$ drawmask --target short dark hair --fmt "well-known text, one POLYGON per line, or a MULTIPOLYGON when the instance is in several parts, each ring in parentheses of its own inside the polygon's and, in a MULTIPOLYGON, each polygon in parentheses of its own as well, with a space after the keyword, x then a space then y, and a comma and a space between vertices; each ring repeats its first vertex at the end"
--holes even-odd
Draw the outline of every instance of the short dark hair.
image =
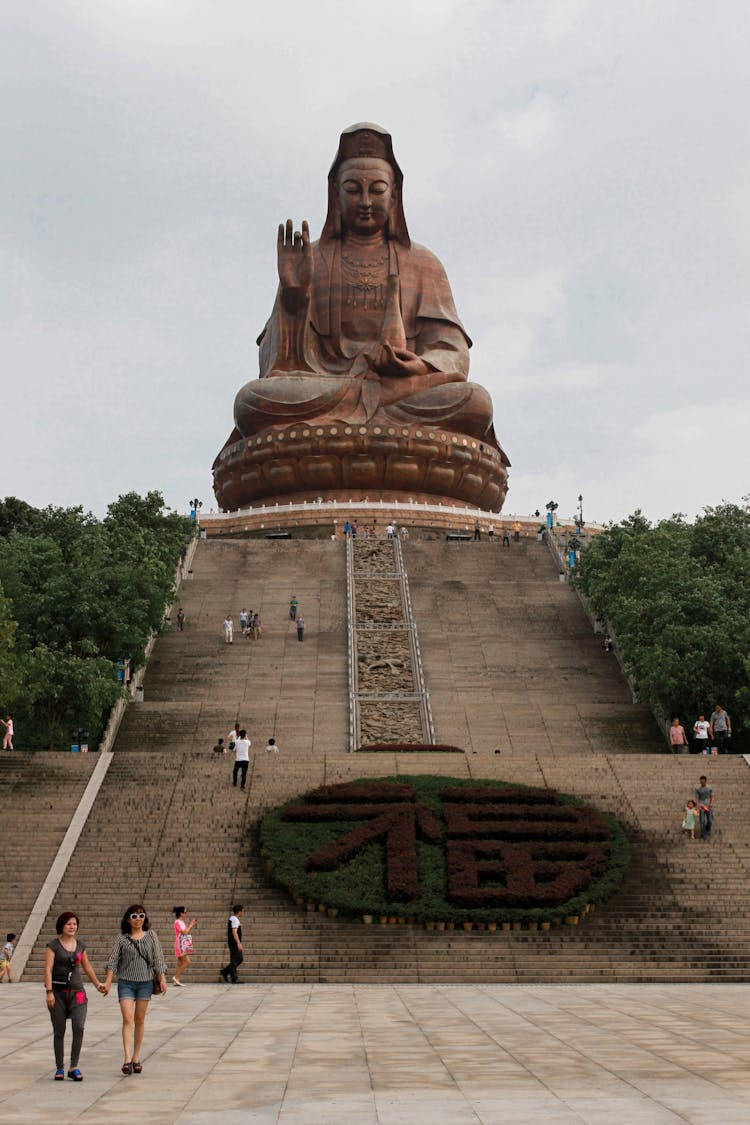
POLYGON ((6 941, 11 942, 9 941, 14 941, 17 935, 14 933, 7 933, 6 936, 6 941))
POLYGON ((243 904, 239 903, 232 906, 232 914, 236 914, 244 909, 243 904))
POLYGON ((241 739, 244 739, 246 735, 246 731, 245 729, 241 729, 239 733, 241 739))
POLYGON ((80 920, 77 914, 71 911, 65 911, 58 916, 55 924, 56 928, 56 932, 59 936, 62 932, 64 927, 71 919, 75 919, 78 925, 80 926, 80 920))
POLYGON ((699 779, 699 781, 706 781, 707 779, 705 775, 701 775, 699 779))
POLYGON ((176 918, 179 918, 180 915, 185 913, 186 907, 184 906, 173 906, 172 910, 176 918))
POLYGON ((132 913, 139 912, 144 912, 143 930, 146 931, 150 929, 150 923, 144 906, 139 903, 135 903, 126 908, 121 921, 121 934, 129 934, 131 927, 129 915, 132 913))

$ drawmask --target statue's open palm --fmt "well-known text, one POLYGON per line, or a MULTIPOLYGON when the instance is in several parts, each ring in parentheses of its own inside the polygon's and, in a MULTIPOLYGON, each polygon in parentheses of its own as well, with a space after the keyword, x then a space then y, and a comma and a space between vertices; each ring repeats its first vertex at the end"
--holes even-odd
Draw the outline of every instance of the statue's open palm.
POLYGON ((309 291, 311 285, 313 272, 313 254, 310 242, 309 226, 306 220, 302 222, 301 231, 294 231, 292 219, 288 219, 285 224, 280 224, 278 230, 278 271, 282 290, 298 290, 309 291))

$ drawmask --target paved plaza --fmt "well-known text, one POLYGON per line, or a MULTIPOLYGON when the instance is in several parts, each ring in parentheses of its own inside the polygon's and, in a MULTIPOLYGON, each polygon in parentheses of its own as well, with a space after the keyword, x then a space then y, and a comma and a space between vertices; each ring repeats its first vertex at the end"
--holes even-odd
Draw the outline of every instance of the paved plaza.
POLYGON ((105 1000, 92 991, 81 1065, 84 1083, 54 1083, 51 1030, 40 983, 0 985, 0 1122, 172 1125, 276 1125, 436 1125, 516 1125, 543 1121, 548 1125, 691 1122, 697 1125, 743 1125, 750 1120, 750 987, 744 985, 478 986, 193 985, 152 1001, 147 1021, 142 1076, 122 1077, 119 1010, 113 993, 105 1000))

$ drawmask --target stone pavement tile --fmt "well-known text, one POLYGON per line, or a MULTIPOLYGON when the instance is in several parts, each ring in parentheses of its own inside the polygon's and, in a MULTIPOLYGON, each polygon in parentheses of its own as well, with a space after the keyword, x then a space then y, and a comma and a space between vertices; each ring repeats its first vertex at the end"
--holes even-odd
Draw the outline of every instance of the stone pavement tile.
MULTIPOLYGON (((542 1090, 537 1096, 505 1096, 501 1098, 490 1098, 477 1100, 473 1104, 474 1113, 482 1125, 541 1125, 582 1125, 583 1119, 574 1109, 542 1090)), ((620 1125, 619 1121, 612 1119, 608 1125, 620 1125)), ((638 1125, 644 1120, 640 1118, 638 1125)))
POLYGON ((440 1122, 450 1122, 450 1125, 479 1125, 481 1120, 460 1092, 447 1093, 437 1097, 429 1090, 416 1089, 409 1095, 403 1094, 397 1097, 382 1093, 375 1089, 375 1098, 378 1125, 435 1125, 440 1122))
MULTIPOLYGON (((576 1115, 576 1120, 584 1122, 588 1125, 617 1125, 621 1122, 637 1122, 637 1125, 675 1125, 679 1122, 692 1121, 691 1117, 685 1117, 649 1099, 643 1098, 634 1093, 631 1097, 615 1098, 571 1097, 566 1099, 566 1104, 576 1115)), ((724 1118, 716 1118, 723 1122, 724 1118)))

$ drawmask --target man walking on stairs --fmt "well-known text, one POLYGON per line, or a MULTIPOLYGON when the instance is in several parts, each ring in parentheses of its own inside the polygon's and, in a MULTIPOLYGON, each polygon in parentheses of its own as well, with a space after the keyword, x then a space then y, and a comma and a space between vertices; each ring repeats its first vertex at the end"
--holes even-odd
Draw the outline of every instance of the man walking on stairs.
POLYGON ((242 934, 241 917, 243 913, 243 904, 234 904, 227 925, 227 941, 229 949, 229 964, 219 970, 220 975, 226 983, 238 984, 238 975, 237 970, 244 960, 242 941, 242 934))
POLYGON ((239 730, 239 737, 235 743, 235 760, 233 770, 233 787, 237 787, 237 782, 238 774, 241 774, 241 783, 240 787, 243 791, 246 787, 247 774, 249 765, 249 752, 251 745, 251 741, 247 738, 245 729, 239 730))

